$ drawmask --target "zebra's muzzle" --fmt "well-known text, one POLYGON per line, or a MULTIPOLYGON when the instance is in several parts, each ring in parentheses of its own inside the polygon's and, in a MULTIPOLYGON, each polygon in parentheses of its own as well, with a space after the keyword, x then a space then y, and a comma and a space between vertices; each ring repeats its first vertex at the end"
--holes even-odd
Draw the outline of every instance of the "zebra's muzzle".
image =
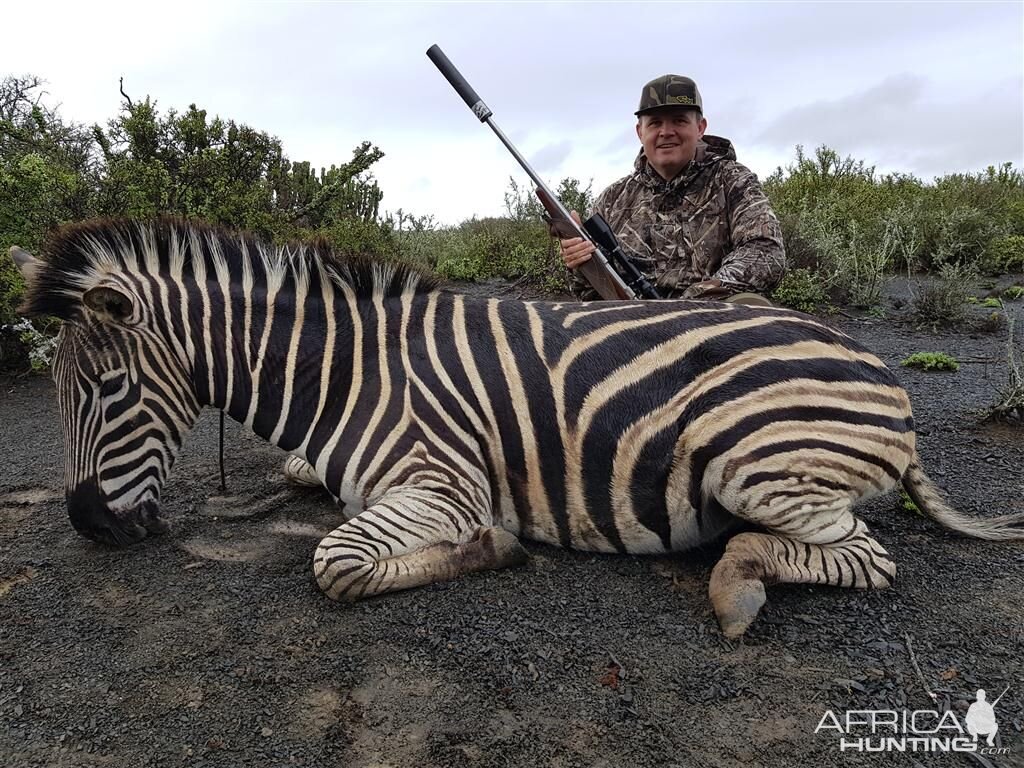
POLYGON ((118 547, 123 547, 136 543, 151 534, 155 535, 167 531, 167 525, 159 515, 158 504, 153 501, 146 501, 132 509, 116 512, 109 509, 104 502, 95 484, 90 481, 66 493, 68 512, 72 525, 79 534, 94 541, 118 547))

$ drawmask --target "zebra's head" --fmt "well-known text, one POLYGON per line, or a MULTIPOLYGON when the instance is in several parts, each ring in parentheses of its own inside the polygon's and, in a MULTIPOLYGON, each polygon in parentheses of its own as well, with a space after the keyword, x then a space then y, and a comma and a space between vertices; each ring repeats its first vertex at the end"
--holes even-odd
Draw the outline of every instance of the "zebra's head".
POLYGON ((200 410, 186 371, 186 365, 154 321, 139 276, 100 269, 86 258, 75 271, 59 253, 42 261, 15 247, 10 252, 27 284, 26 300, 20 311, 27 316, 50 315, 63 320, 52 362, 65 448, 65 489, 69 517, 75 529, 84 537, 122 547, 167 528, 158 515, 160 491, 187 432, 194 425, 200 410))

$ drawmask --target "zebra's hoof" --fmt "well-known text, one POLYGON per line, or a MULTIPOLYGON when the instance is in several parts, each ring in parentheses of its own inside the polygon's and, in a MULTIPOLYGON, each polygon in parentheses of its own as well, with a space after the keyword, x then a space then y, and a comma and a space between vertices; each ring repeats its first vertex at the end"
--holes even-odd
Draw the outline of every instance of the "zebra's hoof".
POLYGON ((713 601, 715 611, 723 633, 728 638, 737 638, 743 635, 756 618, 766 599, 764 585, 760 580, 750 579, 734 583, 729 591, 723 594, 719 593, 713 601))
POLYGON ((282 473, 286 481, 298 486, 305 487, 317 487, 321 485, 319 478, 317 477, 315 468, 304 460, 297 456, 290 455, 283 461, 282 473))
POLYGON ((459 573, 467 573, 485 570, 495 570, 522 565, 528 561, 528 554, 515 535, 500 527, 478 528, 469 540, 457 547, 453 556, 457 564, 455 570, 459 573))
POLYGON ((480 536, 481 544, 493 553, 495 568, 513 567, 525 564, 528 560, 528 554, 521 544, 518 538, 508 531, 499 527, 491 527, 483 530, 480 536))

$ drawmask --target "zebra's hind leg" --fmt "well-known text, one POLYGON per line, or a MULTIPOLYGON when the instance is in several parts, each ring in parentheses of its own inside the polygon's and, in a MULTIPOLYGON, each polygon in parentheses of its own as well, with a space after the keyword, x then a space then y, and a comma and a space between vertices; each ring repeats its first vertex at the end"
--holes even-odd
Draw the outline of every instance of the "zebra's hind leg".
MULTIPOLYGON (((868 535, 866 526, 847 510, 843 522, 848 522, 847 531, 831 540, 821 540, 821 532, 808 525, 808 531, 803 534, 798 530, 787 533, 741 533, 730 540, 722 557, 713 569, 709 589, 710 598, 724 634, 728 637, 740 637, 754 620, 765 601, 765 585, 776 583, 806 583, 861 588, 885 588, 892 585, 897 568, 882 547, 868 535)), ((807 523, 813 523, 813 518, 808 515, 807 523)))
POLYGON ((288 455, 283 462, 282 471, 284 478, 292 484, 301 486, 318 487, 322 485, 313 466, 298 456, 292 455, 288 455))
POLYGON ((464 574, 485 570, 493 570, 525 563, 528 555, 514 535, 502 528, 479 525, 462 525, 465 519, 442 513, 433 505, 407 503, 407 498, 379 502, 339 527, 321 541, 314 556, 314 575, 322 591, 334 600, 352 600, 452 579, 464 574))

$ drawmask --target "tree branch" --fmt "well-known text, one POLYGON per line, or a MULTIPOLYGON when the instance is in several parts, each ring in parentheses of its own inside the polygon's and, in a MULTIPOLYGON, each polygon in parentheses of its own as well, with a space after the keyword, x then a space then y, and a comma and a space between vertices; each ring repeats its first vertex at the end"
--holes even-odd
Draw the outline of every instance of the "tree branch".
POLYGON ((129 96, 125 92, 123 88, 123 75, 119 80, 119 89, 121 94, 127 102, 129 108, 133 108, 133 103, 129 96))

